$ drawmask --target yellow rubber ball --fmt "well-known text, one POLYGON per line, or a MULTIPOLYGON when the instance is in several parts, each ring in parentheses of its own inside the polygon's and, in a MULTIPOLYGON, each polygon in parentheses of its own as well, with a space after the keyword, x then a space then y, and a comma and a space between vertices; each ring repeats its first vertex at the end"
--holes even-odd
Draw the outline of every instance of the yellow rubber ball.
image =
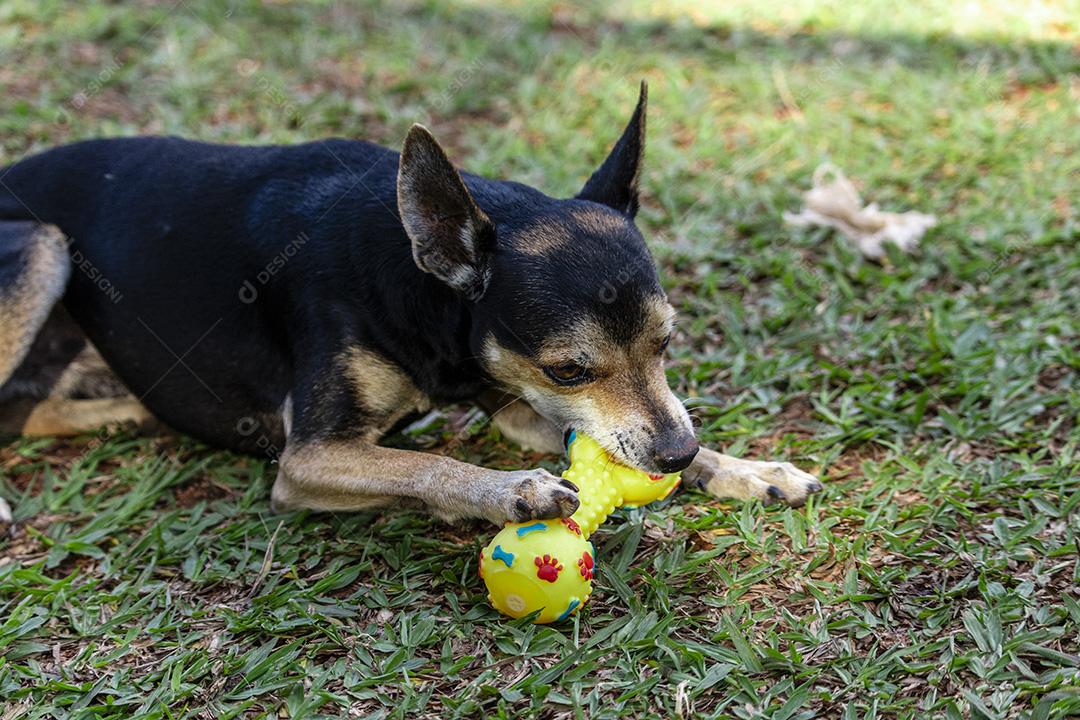
POLYGON ((583 537, 577 524, 571 518, 508 525, 494 537, 481 553, 480 574, 487 587, 491 604, 502 613, 518 619, 540 610, 536 623, 552 623, 567 618, 586 603, 591 593, 595 554, 592 544, 583 537))

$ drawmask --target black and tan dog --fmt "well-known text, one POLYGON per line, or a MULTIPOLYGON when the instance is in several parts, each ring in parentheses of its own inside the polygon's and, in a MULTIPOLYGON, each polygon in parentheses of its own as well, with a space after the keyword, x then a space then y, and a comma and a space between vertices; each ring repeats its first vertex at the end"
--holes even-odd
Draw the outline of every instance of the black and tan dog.
POLYGON ((257 454, 280 447, 280 470, 271 495, 277 509, 357 510, 414 501, 444 518, 481 517, 498 523, 571 514, 578 504, 574 487, 542 470, 496 471, 429 454, 382 447, 379 439, 406 418, 437 403, 474 400, 487 410, 506 437, 537 450, 559 452, 567 427, 593 435, 618 461, 655 473, 689 469, 683 477, 718 496, 801 502, 821 485, 791 464, 740 460, 698 447, 689 416, 667 385, 662 361, 674 318, 635 220, 644 145, 646 95, 644 84, 636 112, 610 155, 574 199, 554 199, 524 185, 458 173, 428 131, 414 125, 400 154, 366 142, 331 140, 289 147, 225 147, 165 137, 80 142, 30 157, 0 172, 0 421, 8 432, 57 436, 151 416, 214 445, 257 454))

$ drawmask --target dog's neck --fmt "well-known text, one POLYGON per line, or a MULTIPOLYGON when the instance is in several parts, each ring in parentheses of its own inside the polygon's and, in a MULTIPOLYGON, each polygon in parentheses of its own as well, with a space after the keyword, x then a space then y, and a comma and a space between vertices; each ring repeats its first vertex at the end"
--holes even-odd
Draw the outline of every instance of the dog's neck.
MULTIPOLYGON (((431 275, 419 270, 414 261, 403 230, 392 252, 385 252, 385 245, 380 248, 379 270, 368 274, 365 282, 355 284, 340 296, 354 298, 350 315, 357 323, 350 333, 360 345, 366 345, 401 367, 425 394, 437 401, 452 402, 472 399, 491 385, 491 379, 487 376, 470 347, 470 336, 472 329, 472 303, 431 275)), ((356 245, 350 253, 352 267, 372 267, 371 251, 356 245)))

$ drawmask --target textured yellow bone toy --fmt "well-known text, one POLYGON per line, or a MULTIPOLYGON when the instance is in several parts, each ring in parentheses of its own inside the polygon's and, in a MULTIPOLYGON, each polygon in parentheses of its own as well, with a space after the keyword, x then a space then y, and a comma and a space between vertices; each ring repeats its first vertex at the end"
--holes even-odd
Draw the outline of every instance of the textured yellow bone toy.
POLYGON ((567 444, 571 464, 562 476, 578 487, 579 508, 571 518, 507 524, 481 553, 479 571, 487 586, 492 605, 502 613, 517 618, 541 610, 534 622, 547 623, 564 619, 579 609, 589 599, 595 567, 595 551, 588 538, 616 507, 637 507, 668 496, 679 482, 679 474, 653 475, 615 463, 593 438, 572 432, 567 444))

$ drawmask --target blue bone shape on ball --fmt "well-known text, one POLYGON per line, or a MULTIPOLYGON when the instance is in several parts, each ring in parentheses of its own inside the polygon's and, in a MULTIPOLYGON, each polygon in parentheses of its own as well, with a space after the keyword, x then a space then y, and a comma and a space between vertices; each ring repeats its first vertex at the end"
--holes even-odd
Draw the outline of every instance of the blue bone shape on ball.
POLYGON ((512 567, 514 559, 514 554, 506 551, 502 549, 501 545, 497 545, 492 552, 492 559, 502 561, 508 567, 512 567))
POLYGON ((547 524, 540 522, 538 522, 530 525, 521 527, 516 530, 518 537, 523 537, 531 532, 539 531, 543 531, 547 529, 547 524))

